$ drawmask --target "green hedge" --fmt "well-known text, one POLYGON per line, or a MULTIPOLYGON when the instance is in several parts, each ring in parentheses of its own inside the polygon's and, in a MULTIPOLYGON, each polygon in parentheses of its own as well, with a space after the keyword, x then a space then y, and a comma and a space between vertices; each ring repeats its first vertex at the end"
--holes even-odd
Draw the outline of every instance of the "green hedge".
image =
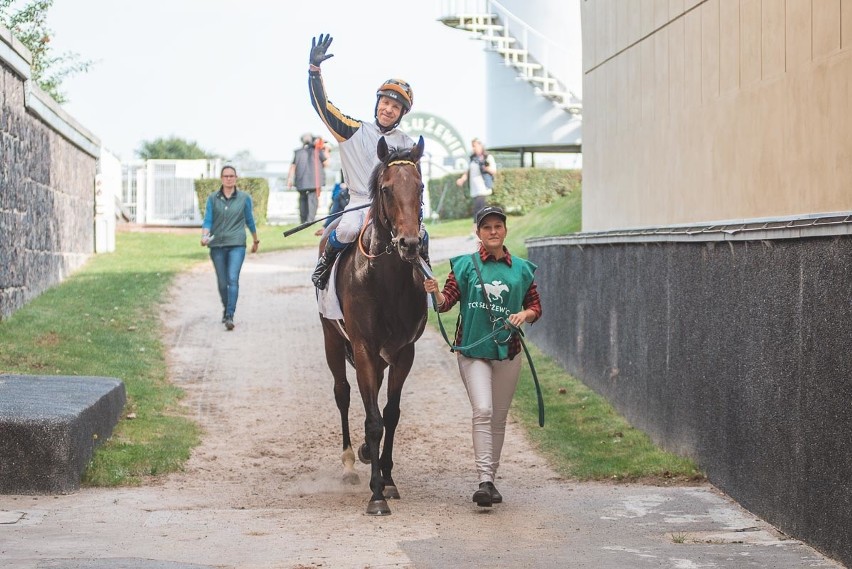
MULTIPOLYGON (((265 224, 267 219, 267 209, 269 193, 268 181, 264 178, 239 178, 237 186, 239 190, 249 193, 252 199, 253 205, 253 214, 257 225, 265 224)), ((207 178, 207 179, 195 179, 195 191, 199 202, 199 206, 202 217, 205 215, 206 204, 208 196, 219 190, 221 186, 221 181, 217 179, 207 178)))
MULTIPOLYGON (((500 206, 508 213, 523 214, 535 208, 544 206, 561 197, 581 188, 582 178, 581 170, 552 169, 547 168, 513 168, 499 170, 494 184, 493 193, 488 199, 488 204, 500 206)), ((439 219, 460 219, 472 217, 472 200, 469 196, 470 192, 468 184, 460 188, 455 184, 460 174, 452 174, 439 178, 429 180, 430 204, 433 215, 437 214, 439 219)))

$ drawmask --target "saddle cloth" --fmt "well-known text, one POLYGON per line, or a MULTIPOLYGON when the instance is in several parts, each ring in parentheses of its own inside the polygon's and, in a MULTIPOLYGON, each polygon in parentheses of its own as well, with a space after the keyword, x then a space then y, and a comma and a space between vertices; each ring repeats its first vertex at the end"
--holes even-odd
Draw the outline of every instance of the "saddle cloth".
MULTIPOLYGON (((319 312, 324 318, 332 320, 343 320, 343 315, 338 296, 336 292, 336 273, 338 269, 340 259, 343 255, 339 255, 333 264, 327 286, 324 290, 317 289, 317 297, 319 312)), ((419 263, 424 269, 427 275, 432 278, 431 270, 424 260, 420 257, 419 263)), ((431 295, 426 294, 425 299, 428 309, 434 308, 431 295)))
POLYGON ((332 320, 342 320, 343 316, 342 311, 336 291, 336 273, 338 269, 340 256, 338 256, 333 265, 327 285, 324 290, 317 289, 317 297, 319 312, 324 318, 332 320))

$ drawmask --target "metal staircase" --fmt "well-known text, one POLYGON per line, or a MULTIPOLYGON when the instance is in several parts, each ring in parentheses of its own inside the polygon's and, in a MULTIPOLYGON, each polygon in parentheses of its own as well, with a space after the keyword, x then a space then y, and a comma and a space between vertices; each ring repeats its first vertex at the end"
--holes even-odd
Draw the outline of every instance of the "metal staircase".
POLYGON ((451 0, 443 2, 443 11, 439 21, 450 27, 470 32, 486 43, 486 48, 501 55, 505 64, 513 67, 520 78, 533 85, 537 93, 551 101, 560 108, 571 114, 582 115, 582 101, 572 92, 548 69, 546 62, 548 49, 560 49, 555 44, 537 32, 502 6, 499 2, 492 0, 451 0), (545 53, 537 58, 531 54, 533 43, 540 47, 536 53, 545 53))

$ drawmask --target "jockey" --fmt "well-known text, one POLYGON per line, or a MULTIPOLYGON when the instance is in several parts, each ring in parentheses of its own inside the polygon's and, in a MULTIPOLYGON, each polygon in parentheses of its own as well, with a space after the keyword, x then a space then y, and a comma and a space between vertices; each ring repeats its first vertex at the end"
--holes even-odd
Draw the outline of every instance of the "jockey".
POLYGON ((362 122, 345 115, 327 99, 320 69, 321 63, 334 55, 327 52, 333 38, 329 35, 320 34, 319 38, 313 38, 310 55, 309 78, 309 88, 312 105, 338 143, 346 183, 350 193, 350 202, 337 227, 330 235, 312 277, 312 281, 318 289, 325 289, 333 263, 341 251, 357 238, 366 214, 366 209, 350 210, 354 206, 364 205, 370 201, 370 176, 378 164, 377 145, 380 137, 384 136, 389 147, 403 149, 412 147, 415 143, 409 136, 397 128, 403 116, 410 111, 413 103, 413 91, 406 81, 398 79, 390 79, 379 85, 374 113, 375 122, 362 122))

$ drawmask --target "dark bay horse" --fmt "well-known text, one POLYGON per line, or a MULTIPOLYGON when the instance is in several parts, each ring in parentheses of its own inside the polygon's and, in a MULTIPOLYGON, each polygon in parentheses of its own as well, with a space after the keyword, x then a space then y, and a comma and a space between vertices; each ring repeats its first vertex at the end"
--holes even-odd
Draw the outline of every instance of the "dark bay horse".
POLYGON ((371 464, 370 488, 372 493, 366 513, 373 515, 387 515, 391 513, 385 498, 400 498, 392 477, 394 435, 399 421, 401 391, 413 363, 416 341, 424 331, 427 309, 423 279, 416 266, 419 261, 421 248, 420 224, 422 184, 418 163, 424 148, 423 138, 412 148, 390 150, 383 136, 378 142, 377 155, 381 162, 373 172, 370 185, 371 203, 368 213, 370 224, 365 226, 357 244, 341 254, 335 277, 335 286, 343 314, 344 331, 337 321, 321 317, 325 342, 326 359, 334 379, 334 392, 342 423, 344 480, 357 484, 349 427, 350 386, 346 376, 346 355, 354 364, 358 386, 365 409, 365 442, 357 452, 361 460, 371 464), (382 413, 379 408, 378 397, 387 368, 387 401, 382 413), (384 435, 384 444, 380 452, 381 439, 384 435))

